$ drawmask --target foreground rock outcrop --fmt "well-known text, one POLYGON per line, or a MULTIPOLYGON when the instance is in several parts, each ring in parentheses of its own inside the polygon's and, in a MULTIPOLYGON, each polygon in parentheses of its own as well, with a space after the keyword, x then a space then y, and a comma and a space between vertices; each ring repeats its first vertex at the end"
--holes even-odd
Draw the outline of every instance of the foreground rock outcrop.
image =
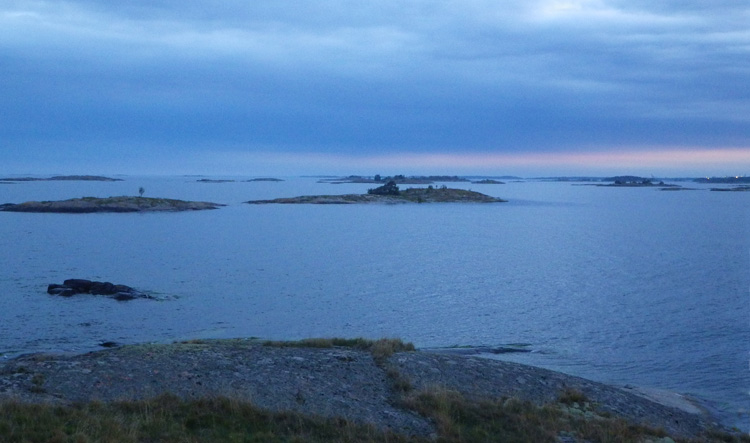
POLYGON ((661 404, 627 390, 547 370, 514 363, 471 357, 423 352, 397 352, 391 355, 381 355, 354 347, 309 347, 269 345, 260 341, 239 339, 183 342, 165 345, 134 345, 77 355, 31 355, 0 363, 0 399, 67 404, 92 400, 105 401, 151 398, 163 393, 170 393, 185 399, 201 398, 222 395, 249 401, 262 408, 275 411, 290 410, 327 417, 343 417, 350 420, 413 435, 430 436, 434 431, 434 423, 405 406, 400 400, 405 392, 439 388, 457 391, 469 398, 516 398, 542 404, 556 401, 563 392, 576 392, 593 406, 586 410, 596 419, 610 413, 631 422, 661 428, 672 435, 698 438, 715 425, 707 415, 661 404))
POLYGON ((172 199, 122 196, 103 198, 87 197, 58 201, 33 201, 17 204, 6 204, 0 205, 0 211, 15 212, 60 213, 86 213, 109 212, 117 213, 136 212, 171 212, 201 210, 216 209, 225 205, 208 202, 197 202, 172 199))
POLYGON ((47 294, 68 297, 79 294, 85 294, 109 296, 119 301, 124 301, 139 298, 154 299, 151 295, 139 291, 129 286, 107 282, 94 281, 83 279, 69 279, 64 281, 62 285, 58 284, 49 284, 47 290, 47 294))

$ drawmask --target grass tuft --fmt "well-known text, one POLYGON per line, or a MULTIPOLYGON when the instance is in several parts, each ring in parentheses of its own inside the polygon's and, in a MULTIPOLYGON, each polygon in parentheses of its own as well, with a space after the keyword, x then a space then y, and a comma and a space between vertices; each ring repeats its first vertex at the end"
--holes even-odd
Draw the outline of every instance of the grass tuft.
POLYGON ((589 400, 584 393, 579 390, 573 388, 567 387, 559 394, 558 398, 558 402, 564 404, 569 405, 578 404, 582 405, 588 402, 589 400))

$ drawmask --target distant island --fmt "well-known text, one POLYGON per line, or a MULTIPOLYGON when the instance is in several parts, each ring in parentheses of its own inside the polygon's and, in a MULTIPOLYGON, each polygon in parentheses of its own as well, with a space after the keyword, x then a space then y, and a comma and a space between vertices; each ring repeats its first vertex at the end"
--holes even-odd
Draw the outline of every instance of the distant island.
POLYGON ((13 212, 58 213, 95 213, 106 212, 115 213, 138 212, 171 212, 215 209, 225 205, 208 202, 197 202, 160 198, 154 198, 122 196, 103 198, 87 197, 58 201, 33 201, 17 204, 6 204, 0 205, 0 211, 13 212))
POLYGON ((370 190, 365 194, 323 195, 302 196, 287 198, 279 198, 271 200, 257 200, 245 202, 251 204, 372 204, 376 203, 393 204, 416 203, 488 203, 507 202, 505 200, 468 190, 429 186, 425 188, 412 188, 400 190, 395 181, 390 181, 384 185, 370 190))
POLYGON ((406 176, 402 175, 388 176, 382 176, 377 174, 372 177, 353 175, 346 177, 323 178, 318 181, 320 183, 338 184, 349 183, 364 183, 373 184, 382 183, 384 184, 392 181, 398 184, 433 184, 436 182, 468 182, 470 180, 456 176, 406 176))
POLYGON ((481 179, 483 180, 478 180, 470 182, 473 184, 505 184, 504 182, 496 180, 490 179, 481 179))
MULTIPOLYGON (((237 182, 237 180, 229 179, 210 179, 202 178, 195 181, 202 183, 232 183, 237 182)), ((255 178, 247 180, 242 180, 242 182, 280 182, 285 180, 275 178, 255 178)))
POLYGON ((725 188, 711 188, 710 191, 729 192, 750 192, 750 186, 733 186, 735 187, 725 188))
POLYGON ((123 181, 122 179, 110 178, 110 177, 86 175, 70 175, 66 176, 55 176, 47 178, 24 177, 12 178, 0 178, 0 182, 17 182, 40 181, 107 181, 105 182, 123 181))
POLYGON ((599 184, 595 186, 610 187, 654 187, 676 189, 682 188, 678 185, 672 184, 665 184, 663 180, 657 183, 652 179, 634 176, 618 176, 603 179, 603 181, 608 181, 613 183, 605 184, 599 184))

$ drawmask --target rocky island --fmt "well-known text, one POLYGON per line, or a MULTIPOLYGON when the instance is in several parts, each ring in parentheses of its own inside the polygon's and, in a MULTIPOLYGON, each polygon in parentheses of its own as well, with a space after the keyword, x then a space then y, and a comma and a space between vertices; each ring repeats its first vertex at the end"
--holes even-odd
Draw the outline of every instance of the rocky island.
POLYGON ((122 179, 119 179, 101 176, 85 175, 71 175, 67 176, 55 176, 47 178, 26 177, 10 178, 0 178, 0 182, 17 182, 40 181, 104 181, 108 182, 123 181, 122 179))
MULTIPOLYGON (((233 183, 238 182, 238 180, 230 179, 210 179, 204 178, 195 180, 200 183, 233 183)), ((256 178, 240 181, 245 183, 254 182, 281 182, 285 180, 274 178, 269 178, 263 177, 261 178, 256 178)))
POLYGON ((727 191, 732 192, 750 192, 750 186, 737 186, 726 188, 711 188, 710 191, 714 191, 725 192, 727 191))
POLYGON ((270 177, 261 177, 259 178, 255 178, 247 180, 243 180, 246 182, 283 182, 284 180, 282 179, 270 177))
POLYGON ((377 174, 372 177, 365 177, 357 175, 352 175, 347 177, 325 178, 318 181, 318 183, 340 184, 349 183, 371 183, 376 184, 380 183, 384 184, 392 181, 397 184, 433 184, 436 182, 467 182, 470 180, 456 176, 407 176, 403 175, 383 176, 377 174))
POLYGON ((0 205, 0 211, 15 212, 60 213, 86 213, 109 212, 119 213, 132 212, 171 212, 215 209, 225 205, 208 202, 197 202, 172 199, 123 196, 106 197, 108 198, 87 197, 58 201, 33 201, 17 204, 6 204, 0 205))
POLYGON ((377 203, 386 204, 427 203, 488 203, 507 202, 505 200, 468 190, 429 186, 425 188, 411 188, 400 190, 394 180, 389 182, 377 188, 368 190, 367 194, 320 195, 302 196, 287 198, 280 198, 269 200, 256 200, 245 202, 251 204, 373 204, 377 203))
POLYGON ((473 181, 470 183, 477 184, 504 184, 506 183, 498 180, 490 179, 484 179, 480 180, 473 181))
POLYGON ((634 176, 618 176, 616 177, 606 178, 602 180, 612 182, 607 184, 599 184, 595 186, 604 187, 657 187, 663 189, 675 190, 682 188, 678 185, 672 184, 667 184, 660 180, 657 184, 651 179, 634 176))

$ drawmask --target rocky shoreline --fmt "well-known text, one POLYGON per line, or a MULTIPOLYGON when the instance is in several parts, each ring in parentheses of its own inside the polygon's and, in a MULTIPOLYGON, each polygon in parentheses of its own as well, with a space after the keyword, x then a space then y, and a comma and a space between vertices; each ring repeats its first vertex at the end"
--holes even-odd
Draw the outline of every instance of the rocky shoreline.
POLYGON ((351 346, 314 347, 274 345, 251 339, 186 341, 181 343, 131 345, 79 355, 27 355, 0 364, 0 399, 34 403, 72 404, 78 402, 148 399, 168 392, 186 400, 220 395, 250 401, 259 407, 274 411, 289 410, 326 417, 340 417, 411 435, 428 436, 434 434, 434 423, 397 401, 405 389, 415 390, 446 389, 459 392, 470 399, 517 398, 539 404, 555 402, 564 391, 580 392, 601 416, 620 416, 629 422, 663 429, 672 436, 696 438, 708 430, 720 427, 708 415, 697 408, 690 409, 688 402, 655 402, 637 391, 615 387, 539 368, 519 364, 469 356, 415 351, 381 355, 351 346))
POLYGON ((140 212, 172 212, 216 209, 225 205, 208 202, 199 202, 160 198, 135 197, 129 196, 118 196, 105 198, 87 197, 58 201, 33 201, 16 204, 6 204, 0 205, 0 211, 13 212, 58 213, 97 213, 102 212, 117 213, 140 212))

